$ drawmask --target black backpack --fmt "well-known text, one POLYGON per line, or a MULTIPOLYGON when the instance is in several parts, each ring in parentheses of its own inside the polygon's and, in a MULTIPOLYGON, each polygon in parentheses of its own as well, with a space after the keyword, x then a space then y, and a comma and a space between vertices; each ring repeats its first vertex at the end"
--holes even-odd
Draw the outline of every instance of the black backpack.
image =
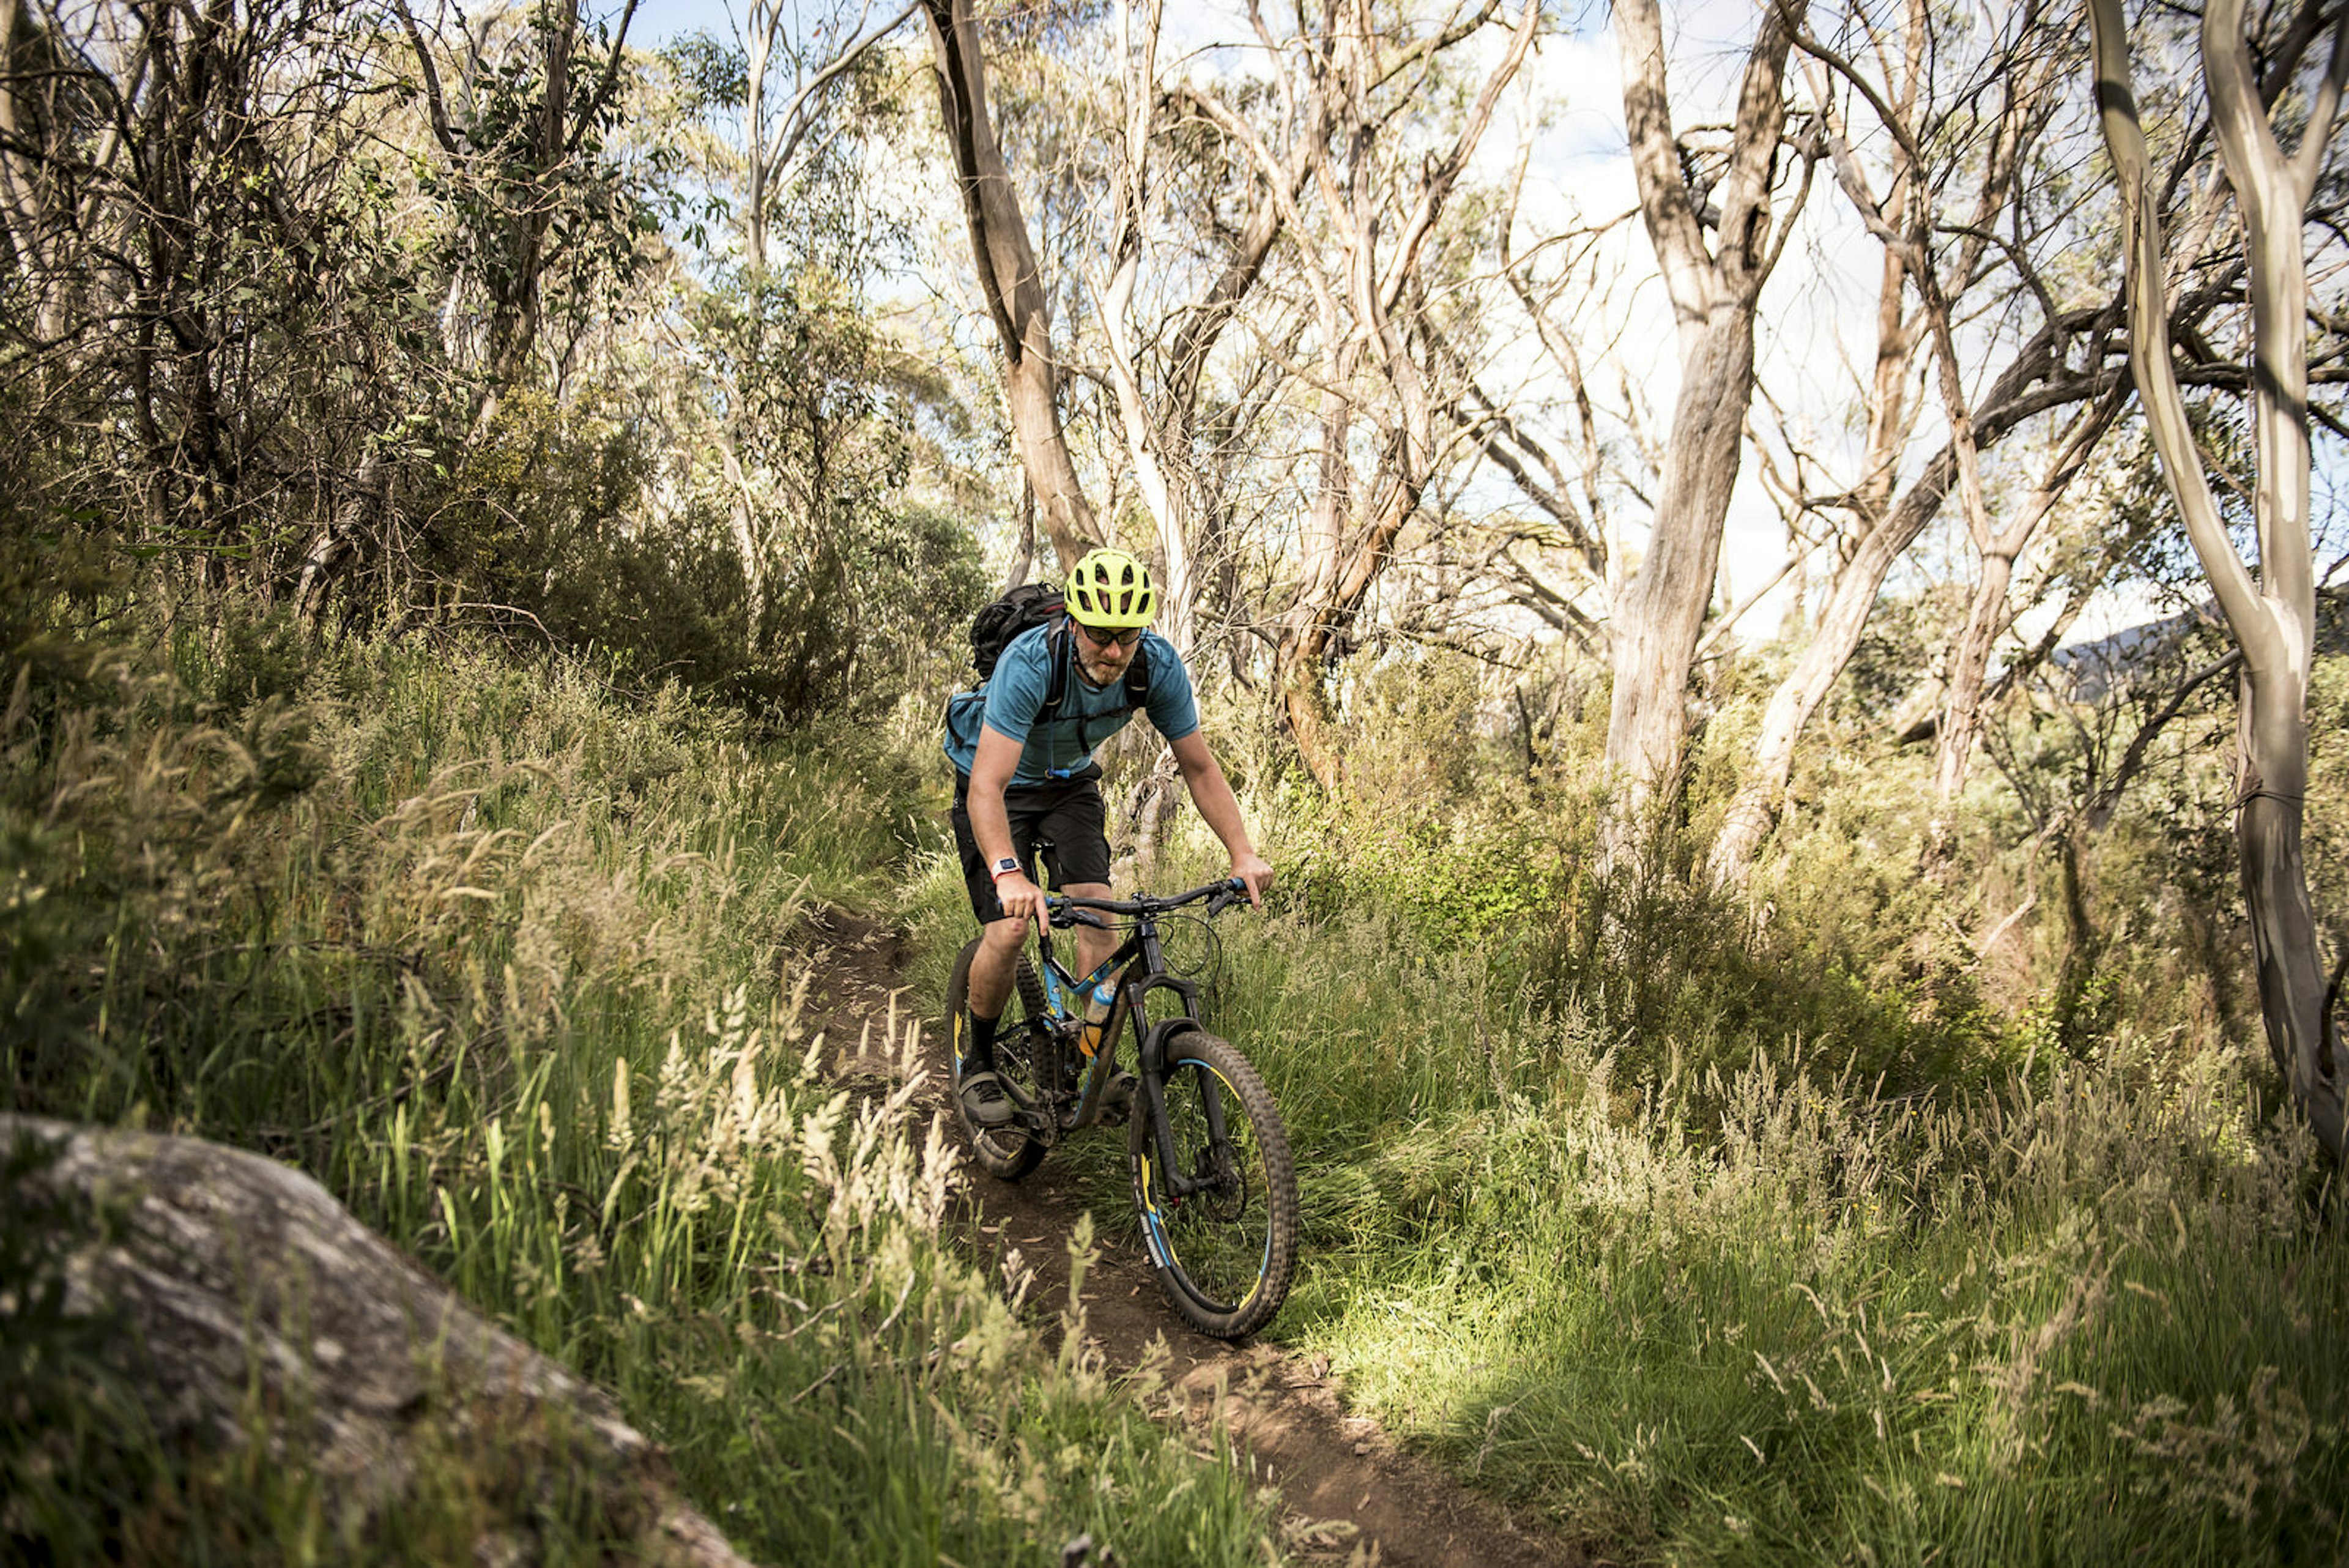
MULTIPOLYGON (((1004 649, 1017 637, 1038 626, 1050 626, 1048 643, 1052 670, 1046 700, 1036 717, 1039 723, 1055 718, 1069 691, 1075 663, 1062 592, 1043 583, 1029 583, 1013 587, 983 607, 974 618, 969 629, 973 665, 982 685, 992 674, 1004 649)), ((1147 706, 1150 680, 1145 649, 1139 648, 1126 672, 1123 687, 1127 709, 1137 710, 1147 706)), ((1081 738, 1084 751, 1092 750, 1089 721, 1081 738)))
POLYGON ((1064 610, 1064 597, 1059 590, 1039 582, 1016 586, 985 606, 976 614, 969 629, 973 665, 982 683, 991 676, 1004 648, 1016 637, 1035 627, 1047 624, 1064 610))

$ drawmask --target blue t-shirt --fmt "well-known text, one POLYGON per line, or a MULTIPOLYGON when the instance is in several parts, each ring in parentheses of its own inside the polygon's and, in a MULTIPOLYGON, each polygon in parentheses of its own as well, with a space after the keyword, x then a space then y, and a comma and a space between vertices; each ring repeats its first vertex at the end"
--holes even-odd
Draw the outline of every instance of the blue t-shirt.
MULTIPOLYGON (((1024 744, 1010 784, 1030 787, 1071 774, 1092 761, 1092 751, 1131 721, 1123 677, 1110 686, 1095 687, 1084 678, 1071 649, 1069 690, 1055 718, 1039 725, 1035 718, 1050 695, 1052 674, 1050 639, 1055 629, 1050 624, 1025 631, 1005 647, 991 678, 977 691, 956 695, 947 704, 944 749, 957 771, 967 776, 974 765, 980 725, 1024 744)), ((1146 660, 1148 681, 1146 711, 1154 726, 1169 742, 1184 739, 1200 728, 1191 681, 1173 645, 1153 631, 1144 631, 1136 658, 1146 660)))

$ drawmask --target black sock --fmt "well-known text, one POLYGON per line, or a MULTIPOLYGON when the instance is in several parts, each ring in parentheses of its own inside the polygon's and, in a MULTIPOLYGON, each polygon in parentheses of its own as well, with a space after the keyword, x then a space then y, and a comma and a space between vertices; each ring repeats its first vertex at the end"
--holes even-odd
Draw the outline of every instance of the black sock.
POLYGON ((970 1015, 970 1032, 964 1053, 964 1070, 966 1074, 995 1070, 994 1045, 1000 1017, 984 1018, 973 1012, 970 1015))

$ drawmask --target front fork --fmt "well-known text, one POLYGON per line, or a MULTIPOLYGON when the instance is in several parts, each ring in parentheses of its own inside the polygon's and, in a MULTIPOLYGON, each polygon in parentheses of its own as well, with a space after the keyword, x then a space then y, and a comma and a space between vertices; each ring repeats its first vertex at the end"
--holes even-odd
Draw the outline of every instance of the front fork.
MULTIPOLYGON (((1195 990, 1189 982, 1169 977, 1151 983, 1180 992, 1185 1004, 1184 1012, 1149 1027, 1143 1033, 1140 1052, 1139 1114, 1146 1116, 1160 1179, 1155 1185, 1168 1197, 1177 1200, 1200 1192, 1219 1189, 1226 1184, 1222 1172, 1213 1170, 1198 1178, 1183 1169, 1166 1109, 1164 1093, 1171 1044, 1183 1034, 1201 1029, 1195 1018, 1195 990)), ((1209 1149, 1224 1148, 1227 1133, 1222 1096, 1211 1082, 1204 1085, 1200 1106, 1207 1126, 1209 1149)))
MULTIPOLYGON (((1217 1172, 1196 1178, 1182 1168, 1166 1111, 1164 1090, 1170 1042, 1198 1028, 1196 986, 1188 980, 1163 974, 1123 986, 1102 1033, 1102 1045, 1086 1062, 1074 1113, 1064 1119, 1062 1085, 1071 1053, 1079 1051, 1080 1022, 1058 1022, 1040 1030, 1036 1044, 1035 1077, 1040 1085, 1050 1085, 1044 1101, 1021 1106, 1021 1118, 1031 1137, 1050 1147, 1065 1134, 1096 1121, 1114 1066, 1115 1044, 1131 1018, 1138 1023, 1138 1105, 1133 1114, 1146 1116, 1159 1179, 1152 1184, 1174 1200, 1226 1185, 1217 1172), (1145 997, 1158 989, 1176 993, 1180 1010, 1154 1023, 1149 1021, 1145 997)), ((1201 1097, 1211 1148, 1224 1147, 1227 1129, 1222 1096, 1210 1085, 1201 1097)), ((1047 986, 1071 1013, 1081 1013, 1082 997, 1098 981, 1097 974, 1077 988, 1063 987, 1048 971, 1047 986)))

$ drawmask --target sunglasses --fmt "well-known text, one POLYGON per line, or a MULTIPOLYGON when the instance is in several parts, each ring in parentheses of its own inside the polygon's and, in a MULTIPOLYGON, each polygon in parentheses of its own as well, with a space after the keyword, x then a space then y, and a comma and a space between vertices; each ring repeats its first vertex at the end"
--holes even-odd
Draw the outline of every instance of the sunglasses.
POLYGON ((1137 645, 1144 628, 1131 628, 1119 630, 1097 629, 1080 621, 1072 621, 1085 637, 1097 647, 1107 648, 1111 647, 1126 648, 1137 645))

